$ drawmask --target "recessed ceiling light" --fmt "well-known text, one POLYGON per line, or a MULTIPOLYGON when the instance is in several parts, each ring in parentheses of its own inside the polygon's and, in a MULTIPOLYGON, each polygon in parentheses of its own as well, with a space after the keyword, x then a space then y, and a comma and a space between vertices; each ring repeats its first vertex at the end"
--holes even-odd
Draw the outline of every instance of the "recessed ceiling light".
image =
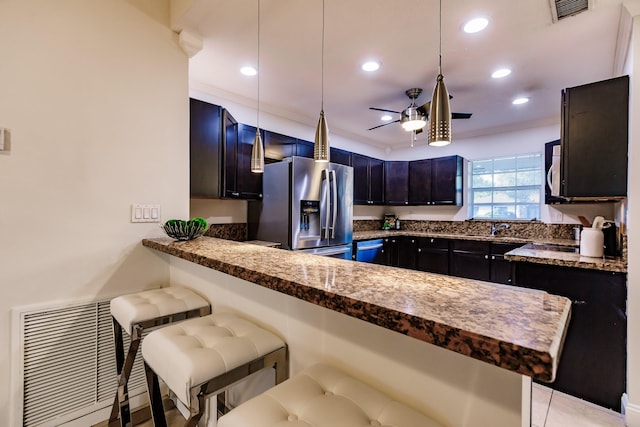
POLYGON ((529 102, 529 98, 527 97, 521 97, 514 99, 512 102, 513 105, 520 105, 529 102))
POLYGON ((370 61, 363 63, 361 67, 363 69, 362 70, 370 72, 378 70, 380 67, 380 63, 375 61, 370 61))
POLYGON ((390 121, 392 118, 392 116, 388 115, 384 115, 381 117, 381 121, 390 121))
POLYGON ((508 76, 511 72, 511 70, 507 68, 502 68, 504 69, 499 69, 493 72, 491 75, 492 78, 502 78, 508 76))
POLYGON ((484 30, 487 26, 489 21, 485 18, 479 17, 481 18, 476 18, 472 19, 465 24, 463 28, 463 30, 467 33, 475 33, 484 30))
POLYGON ((240 69, 240 71, 241 73, 246 76, 254 76, 257 74, 257 70, 254 68, 250 66, 245 66, 240 69))

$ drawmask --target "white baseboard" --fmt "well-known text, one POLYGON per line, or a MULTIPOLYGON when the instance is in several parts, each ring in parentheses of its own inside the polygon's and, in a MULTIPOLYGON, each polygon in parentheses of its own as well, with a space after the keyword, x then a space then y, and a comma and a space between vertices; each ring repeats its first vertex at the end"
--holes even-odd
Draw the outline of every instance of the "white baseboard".
POLYGON ((640 427, 640 404, 630 403, 628 400, 628 395, 625 393, 622 398, 622 413, 624 414, 625 422, 626 427, 640 427))

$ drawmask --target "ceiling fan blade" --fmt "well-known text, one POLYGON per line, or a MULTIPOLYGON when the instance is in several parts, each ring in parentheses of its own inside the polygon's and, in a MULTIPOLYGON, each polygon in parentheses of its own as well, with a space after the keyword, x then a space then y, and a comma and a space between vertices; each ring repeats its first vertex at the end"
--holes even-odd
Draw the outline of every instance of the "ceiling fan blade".
POLYGON ((367 130, 373 130, 381 127, 386 126, 390 124, 400 122, 400 119, 397 120, 373 127, 367 130))
POLYGON ((426 102, 426 103, 419 107, 417 107, 417 111, 419 112, 426 117, 428 117, 430 106, 431 101, 426 102))
POLYGON ((454 113, 456 112, 452 113, 452 119, 469 119, 472 115, 472 113, 454 113))
POLYGON ((393 110, 377 108, 373 107, 369 107, 370 110, 374 110, 378 111, 394 113, 399 114, 401 114, 401 112, 393 110))

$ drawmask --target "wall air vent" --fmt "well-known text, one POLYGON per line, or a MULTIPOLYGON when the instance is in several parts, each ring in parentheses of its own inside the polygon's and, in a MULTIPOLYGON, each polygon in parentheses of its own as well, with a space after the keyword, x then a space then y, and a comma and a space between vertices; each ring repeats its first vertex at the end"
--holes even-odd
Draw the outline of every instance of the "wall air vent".
POLYGON ((561 19, 578 14, 579 13, 593 8, 593 0, 549 0, 553 22, 556 22, 561 19))

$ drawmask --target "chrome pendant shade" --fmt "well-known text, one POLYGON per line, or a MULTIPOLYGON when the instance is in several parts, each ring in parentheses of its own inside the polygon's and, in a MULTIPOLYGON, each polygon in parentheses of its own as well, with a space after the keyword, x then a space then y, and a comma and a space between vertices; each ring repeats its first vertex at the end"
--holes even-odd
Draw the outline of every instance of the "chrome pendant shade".
POLYGON ((451 143, 451 113, 449 95, 443 80, 443 75, 439 73, 432 97, 429 117, 430 121, 429 132, 429 145, 434 146, 444 146, 451 143))
POLYGON ((317 162, 328 162, 329 160, 330 142, 328 125, 326 119, 325 115, 323 110, 321 110, 319 119, 316 131, 314 145, 314 160, 317 162))
POLYGON ((264 173, 264 150, 259 128, 256 128, 256 134, 253 143, 251 157, 251 172, 258 173, 264 173))

